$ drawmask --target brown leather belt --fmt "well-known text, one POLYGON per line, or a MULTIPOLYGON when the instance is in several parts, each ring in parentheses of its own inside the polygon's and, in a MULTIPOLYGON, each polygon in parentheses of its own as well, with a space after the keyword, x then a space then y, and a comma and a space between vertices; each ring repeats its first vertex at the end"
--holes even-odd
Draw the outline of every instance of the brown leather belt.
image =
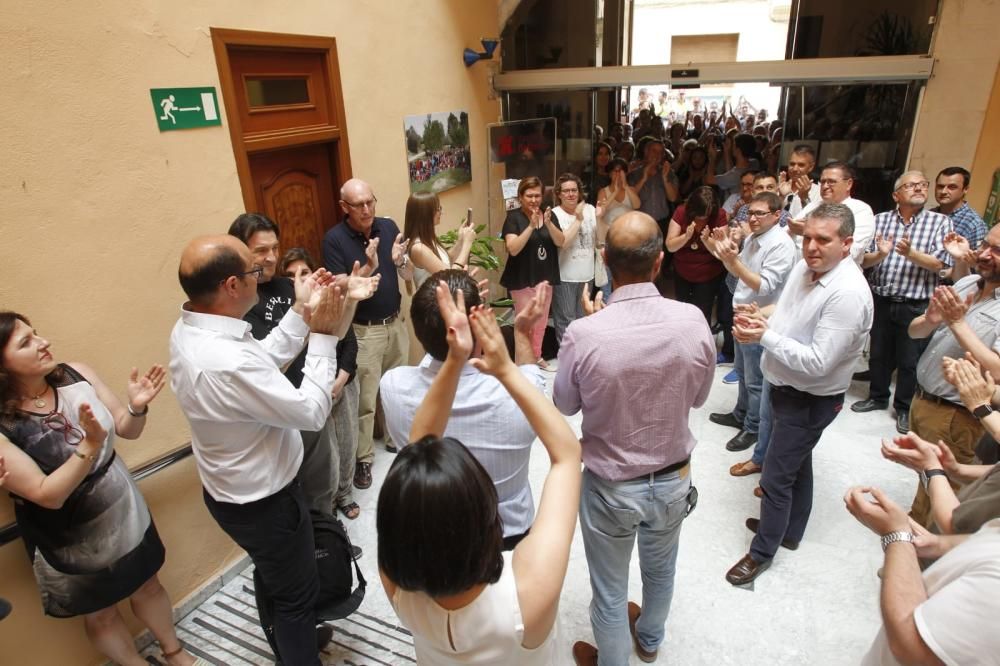
POLYGON ((928 392, 918 385, 916 388, 915 393, 916 397, 944 406, 955 407, 960 407, 964 409, 964 405, 946 399, 942 397, 928 392))

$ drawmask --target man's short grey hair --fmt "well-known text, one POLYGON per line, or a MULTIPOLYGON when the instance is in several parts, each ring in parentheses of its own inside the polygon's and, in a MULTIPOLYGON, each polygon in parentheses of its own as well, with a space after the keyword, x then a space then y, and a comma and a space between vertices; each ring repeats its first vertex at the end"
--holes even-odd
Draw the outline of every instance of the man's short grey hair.
POLYGON ((900 175, 895 181, 894 184, 893 191, 898 190, 902 184, 904 179, 910 176, 916 175, 921 177, 922 180, 928 180, 926 176, 922 171, 918 170, 909 170, 900 175))
POLYGON ((809 214, 809 219, 835 220, 839 221, 838 236, 842 239, 853 236, 855 229, 855 221, 853 213, 849 207, 840 203, 822 203, 814 210, 809 214))

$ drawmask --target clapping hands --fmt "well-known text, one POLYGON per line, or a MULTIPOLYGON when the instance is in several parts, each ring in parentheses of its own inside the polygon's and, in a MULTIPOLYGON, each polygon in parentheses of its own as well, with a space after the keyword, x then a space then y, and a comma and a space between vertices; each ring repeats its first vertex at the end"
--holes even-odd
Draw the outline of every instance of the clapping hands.
POLYGON ((166 382, 166 371, 161 365, 155 364, 145 374, 140 377, 137 368, 132 367, 127 386, 127 394, 129 403, 135 412, 142 412, 163 388, 166 382))
POLYGON ((981 365, 971 353, 966 352, 965 358, 956 359, 944 357, 942 361, 943 372, 946 380, 958 390, 963 404, 971 411, 981 406, 990 404, 996 391, 996 385, 990 371, 983 372, 981 365))
POLYGON ((473 338, 465 305, 464 292, 460 289, 455 292, 454 300, 446 281, 440 280, 435 290, 436 299, 441 316, 446 329, 446 338, 449 348, 448 357, 463 363, 469 358, 473 348, 473 338))

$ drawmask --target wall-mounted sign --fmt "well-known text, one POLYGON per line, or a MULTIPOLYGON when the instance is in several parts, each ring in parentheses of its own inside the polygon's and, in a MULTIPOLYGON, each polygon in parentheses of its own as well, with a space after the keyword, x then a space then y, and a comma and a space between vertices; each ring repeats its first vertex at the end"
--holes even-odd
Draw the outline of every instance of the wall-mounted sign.
POLYGON ((210 87, 194 88, 150 89, 150 92, 159 130, 165 131, 221 125, 215 88, 210 87))

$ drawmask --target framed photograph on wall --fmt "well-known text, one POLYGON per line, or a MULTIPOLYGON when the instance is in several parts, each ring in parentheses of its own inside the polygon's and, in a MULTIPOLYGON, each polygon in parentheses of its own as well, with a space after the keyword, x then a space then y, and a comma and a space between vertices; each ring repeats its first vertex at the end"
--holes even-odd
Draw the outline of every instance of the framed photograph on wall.
POLYGON ((410 188, 411 193, 422 192, 440 192, 471 182, 471 170, 468 113, 460 110, 456 111, 407 116, 404 120, 404 128, 410 188))

